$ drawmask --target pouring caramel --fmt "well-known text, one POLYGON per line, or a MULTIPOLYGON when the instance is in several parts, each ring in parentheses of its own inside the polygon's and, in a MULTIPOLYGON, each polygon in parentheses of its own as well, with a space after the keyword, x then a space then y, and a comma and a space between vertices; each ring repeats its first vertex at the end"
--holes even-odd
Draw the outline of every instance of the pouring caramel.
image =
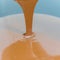
MULTIPOLYGON (((23 41, 18 41, 15 43, 6 48, 2 55, 2 60, 60 60, 60 56, 51 56, 42 48, 41 44, 40 44, 37 42, 32 41, 35 39, 29 39, 31 38, 27 39, 23 39, 23 41)), ((32 30, 33 18, 34 9, 37 2, 37 0, 16 0, 18 3, 22 8, 24 13, 26 26, 26 33, 23 35, 28 36, 33 34, 32 30)))
POLYGON ((18 3, 22 8, 25 18, 26 29, 26 33, 24 34, 25 36, 32 35, 33 34, 32 30, 33 18, 34 9, 38 0, 16 0, 18 3))

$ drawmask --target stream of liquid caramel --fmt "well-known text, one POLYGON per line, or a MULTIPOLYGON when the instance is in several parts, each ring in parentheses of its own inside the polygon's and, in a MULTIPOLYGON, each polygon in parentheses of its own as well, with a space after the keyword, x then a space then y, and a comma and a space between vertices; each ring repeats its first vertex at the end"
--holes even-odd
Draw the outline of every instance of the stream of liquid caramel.
POLYGON ((31 35, 33 33, 32 30, 33 18, 34 9, 36 4, 38 0, 16 0, 18 3, 22 8, 24 14, 26 27, 26 31, 25 35, 31 35))

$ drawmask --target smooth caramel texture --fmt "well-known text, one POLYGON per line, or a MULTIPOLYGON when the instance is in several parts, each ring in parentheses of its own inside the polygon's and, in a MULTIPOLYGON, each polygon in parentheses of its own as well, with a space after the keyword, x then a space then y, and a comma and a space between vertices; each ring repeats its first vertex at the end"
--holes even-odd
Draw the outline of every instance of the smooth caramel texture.
POLYGON ((5 51, 4 51, 2 56, 2 60, 34 60, 38 59, 33 52, 31 42, 32 44, 32 42, 28 40, 24 41, 26 40, 22 41, 18 41, 5 49, 5 51))
POLYGON ((38 0, 16 0, 17 2, 22 8, 24 14, 26 27, 26 34, 24 35, 31 35, 32 34, 32 30, 33 18, 34 9, 36 4, 38 0))
POLYGON ((32 39, 33 40, 29 39, 23 39, 23 41, 17 41, 17 42, 12 44, 4 50, 2 57, 2 60, 60 60, 60 56, 50 56, 44 49, 40 44, 39 42, 36 42, 32 39))

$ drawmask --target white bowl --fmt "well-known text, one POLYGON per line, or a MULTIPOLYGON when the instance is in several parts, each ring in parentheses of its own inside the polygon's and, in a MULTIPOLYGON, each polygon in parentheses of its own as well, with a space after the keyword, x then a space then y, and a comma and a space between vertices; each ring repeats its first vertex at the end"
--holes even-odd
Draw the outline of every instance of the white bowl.
MULTIPOLYGON (((49 16, 51 15, 39 14, 34 14, 33 23, 33 30, 36 34, 36 40, 40 42, 43 47, 47 52, 48 53, 51 55, 60 55, 60 18, 59 17, 49 16)), ((24 15, 22 14, 18 14, 14 15, 10 15, 5 17, 0 18, 0 49, 1 55, 4 49, 5 48, 11 44, 17 41, 18 39, 19 41, 22 37, 22 35, 25 31, 25 24, 24 15)))

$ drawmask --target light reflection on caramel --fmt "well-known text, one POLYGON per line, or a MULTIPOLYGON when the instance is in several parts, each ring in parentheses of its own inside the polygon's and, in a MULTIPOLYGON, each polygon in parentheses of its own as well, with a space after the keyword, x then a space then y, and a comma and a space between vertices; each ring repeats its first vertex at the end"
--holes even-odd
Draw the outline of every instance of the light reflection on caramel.
POLYGON ((37 60, 35 59, 39 60, 38 59, 33 52, 31 43, 32 41, 31 42, 28 40, 24 41, 18 41, 5 49, 5 51, 3 53, 2 60, 10 60, 8 59, 13 60, 37 60))
POLYGON ((2 56, 2 60, 60 60, 60 56, 52 56, 48 55, 48 54, 42 47, 39 42, 36 42, 32 39, 25 39, 22 41, 18 41, 15 43, 11 45, 5 49, 2 56))

